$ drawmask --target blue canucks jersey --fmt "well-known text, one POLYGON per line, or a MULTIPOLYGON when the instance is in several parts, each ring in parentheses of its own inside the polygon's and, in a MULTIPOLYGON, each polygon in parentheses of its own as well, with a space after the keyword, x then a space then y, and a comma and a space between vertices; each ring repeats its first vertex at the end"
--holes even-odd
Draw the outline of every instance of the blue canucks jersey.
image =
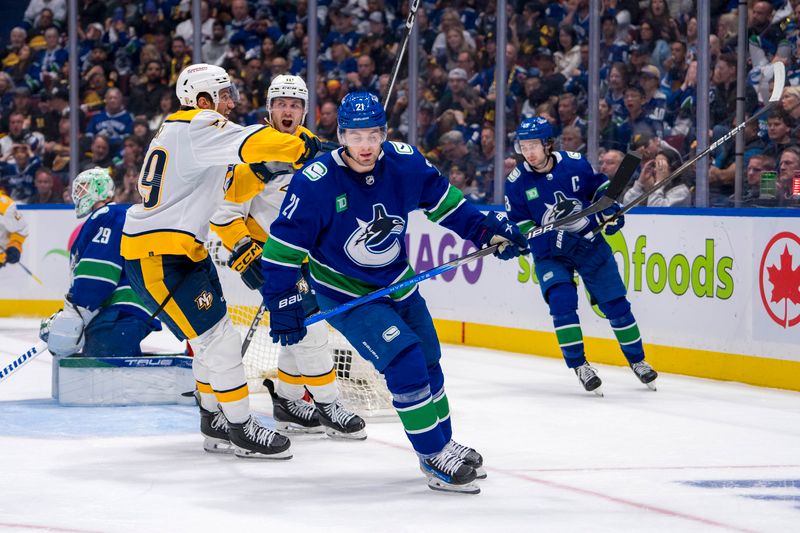
POLYGON ((124 260, 120 254, 120 242, 127 209, 129 205, 108 204, 92 212, 84 224, 71 248, 71 275, 70 300, 76 305, 92 310, 113 306, 126 313, 140 317, 144 320, 157 324, 157 320, 150 320, 150 314, 130 287, 124 268, 124 260))
MULTIPOLYGON (((307 255, 312 286, 320 293, 336 301, 343 302, 413 276, 414 272, 408 261, 405 239, 409 213, 422 208, 429 219, 452 230, 464 238, 474 240, 486 216, 466 201, 461 192, 453 186, 412 146, 397 142, 386 142, 373 170, 367 173, 354 172, 342 159, 342 149, 320 156, 293 176, 279 215, 271 226, 262 261, 266 281, 263 291, 265 300, 270 301, 295 284, 298 269, 307 255)), ((390 295, 397 300, 408 297, 417 287, 413 286, 390 295)))
MULTIPOLYGON (((510 220, 518 224, 523 233, 529 231, 532 227, 544 225, 573 214, 587 207, 594 202, 608 185, 608 179, 604 174, 595 172, 585 158, 579 153, 563 151, 553 153, 555 164, 549 173, 544 174, 534 171, 527 162, 520 163, 509 175, 506 181, 505 206, 510 220)), ((564 227, 565 230, 583 235, 594 229, 599 225, 594 217, 585 217, 564 227)))

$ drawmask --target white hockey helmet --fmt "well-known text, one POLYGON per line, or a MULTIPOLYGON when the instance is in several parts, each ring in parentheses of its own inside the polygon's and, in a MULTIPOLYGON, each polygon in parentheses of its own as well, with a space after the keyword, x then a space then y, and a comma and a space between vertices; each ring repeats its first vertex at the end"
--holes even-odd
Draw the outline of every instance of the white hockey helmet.
POLYGON ((75 207, 75 211, 78 218, 82 218, 89 214, 96 203, 110 199, 114 196, 115 185, 107 169, 103 168, 92 168, 82 172, 75 177, 72 184, 71 196, 75 207))
POLYGON ((304 104, 304 112, 301 120, 301 124, 305 122, 307 112, 309 95, 307 86, 303 79, 297 76, 289 75, 278 75, 272 81, 267 92, 267 112, 269 116, 270 124, 272 121, 270 107, 274 98, 283 97, 297 98, 302 100, 304 104))
POLYGON ((238 102, 238 91, 225 70, 219 66, 200 63, 191 65, 181 71, 176 84, 176 94, 181 105, 196 108, 197 104, 197 96, 202 93, 210 94, 215 107, 219 102, 219 94, 222 89, 230 88, 231 96, 234 102, 238 102))

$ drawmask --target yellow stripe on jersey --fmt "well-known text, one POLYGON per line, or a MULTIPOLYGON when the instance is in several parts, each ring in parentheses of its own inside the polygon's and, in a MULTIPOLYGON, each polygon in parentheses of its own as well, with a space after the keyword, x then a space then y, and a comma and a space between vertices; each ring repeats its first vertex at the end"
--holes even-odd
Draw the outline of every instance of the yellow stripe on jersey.
POLYGON ((148 258, 157 255, 181 255, 188 256, 193 262, 198 262, 206 258, 208 253, 202 242, 198 241, 191 233, 174 230, 156 230, 132 235, 123 233, 121 241, 121 255, 128 260, 148 258))
POLYGON ((196 387, 199 392, 202 393, 212 394, 213 390, 210 384, 197 381, 196 382, 196 387))
POLYGON ((228 403, 242 400, 248 397, 249 391, 247 382, 239 387, 230 390, 222 391, 214 391, 215 396, 219 402, 228 403))
POLYGON ((164 121, 167 122, 175 122, 179 121, 184 122, 189 122, 197 114, 204 110, 200 109, 193 109, 189 110, 180 110, 169 115, 164 121))
POLYGON ((278 369, 278 379, 283 382, 292 385, 322 386, 334 383, 336 376, 334 369, 325 374, 317 376, 295 376, 282 371, 283 370, 278 369))
POLYGON ((265 185, 263 181, 257 177, 248 164, 239 164, 234 166, 232 176, 226 175, 225 184, 230 183, 225 192, 225 200, 236 203, 242 203, 251 199, 263 191, 265 185))
POLYGON ((27 237, 18 233, 10 233, 8 236, 8 246, 16 246, 20 248, 27 237))
POLYGON ((10 206, 13 205, 13 200, 7 195, 0 191, 0 216, 5 214, 5 213, 10 206))
POLYGON ((252 216, 248 215, 248 218, 246 222, 246 225, 250 235, 253 240, 263 243, 268 239, 268 234, 259 224, 252 216))
POLYGON ((169 291, 164 282, 164 273, 161 255, 157 255, 153 257, 142 257, 139 261, 143 280, 146 289, 156 302, 162 303, 169 299, 162 309, 169 317, 180 329, 189 340, 198 336, 188 319, 173 298, 169 297, 169 291))
MULTIPOLYGON (((306 150, 304 141, 295 136, 281 133, 271 127, 267 126, 255 132, 246 138, 239 148, 239 156, 243 162, 251 162, 274 161, 294 163, 303 156, 306 150)), ((297 169, 302 165, 294 164, 297 169)))

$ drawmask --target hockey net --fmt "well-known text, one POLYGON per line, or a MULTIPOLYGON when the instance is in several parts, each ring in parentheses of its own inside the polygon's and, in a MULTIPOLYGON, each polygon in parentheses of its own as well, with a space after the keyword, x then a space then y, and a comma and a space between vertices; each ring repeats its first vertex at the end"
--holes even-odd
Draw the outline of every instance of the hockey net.
MULTIPOLYGON (((349 408, 361 416, 374 419, 394 416, 391 398, 384 379, 371 364, 364 360, 340 333, 328 325, 329 333, 329 348, 334 364, 341 401, 349 408)), ((248 289, 241 280, 240 276, 227 267, 228 252, 219 240, 212 238, 207 244, 210 255, 216 266, 229 312, 234 326, 244 339, 261 303, 261 295, 256 291, 248 289)), ((268 333, 269 316, 266 312, 253 336, 243 361, 245 368, 250 392, 266 392, 263 382, 265 378, 277 380, 278 346, 273 343, 268 333)))

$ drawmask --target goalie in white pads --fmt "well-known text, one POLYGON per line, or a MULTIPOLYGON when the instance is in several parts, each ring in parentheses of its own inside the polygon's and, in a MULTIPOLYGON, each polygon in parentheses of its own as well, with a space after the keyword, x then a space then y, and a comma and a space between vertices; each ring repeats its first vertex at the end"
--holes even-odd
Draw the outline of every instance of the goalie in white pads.
POLYGON ((140 342, 152 331, 162 330, 160 322, 152 318, 129 284, 120 253, 120 242, 126 212, 130 206, 113 204, 114 184, 106 169, 94 168, 80 173, 73 181, 71 193, 77 217, 81 219, 88 216, 70 250, 71 266, 71 285, 63 304, 63 309, 42 323, 40 337, 47 342, 49 351, 56 356, 67 356, 79 353, 89 357, 116 356, 141 356, 140 342))
MULTIPOLYGON (((307 336, 297 345, 279 347, 277 388, 269 380, 265 381, 273 400, 273 416, 280 431, 306 433, 319 433, 325 431, 329 436, 350 439, 366 439, 364 420, 343 407, 339 401, 335 370, 328 346, 328 325, 321 321, 309 327, 307 336), (313 404, 304 399, 306 387, 313 398, 313 404)), ((221 239, 226 248, 232 251, 228 265, 241 274, 242 280, 250 289, 259 290, 264 282, 259 259, 264 242, 268 239, 267 230, 277 217, 294 170, 291 164, 279 162, 267 162, 260 170, 265 176, 264 180, 243 180, 231 186, 226 193, 226 199, 211 220, 211 228, 221 239)), ((278 131, 296 136, 313 134, 302 125, 307 112, 308 90, 304 81, 297 76, 279 75, 273 79, 267 94, 268 123, 278 131)), ((304 299, 308 315, 316 311, 316 303, 307 283, 301 278, 300 284, 306 295, 304 299)))
POLYGON ((215 268, 204 246, 211 217, 224 197, 224 190, 244 177, 256 178, 250 164, 270 160, 301 164, 314 156, 320 144, 314 137, 286 135, 264 126, 241 127, 228 121, 227 117, 239 97, 225 70, 212 65, 196 64, 183 69, 177 80, 176 92, 182 108, 167 118, 150 144, 139 180, 139 189, 144 201, 128 210, 121 246, 131 285, 150 310, 158 315, 178 338, 190 339, 195 352, 193 365, 201 411, 201 429, 207 451, 230 451, 231 445, 236 456, 278 459, 291 458, 289 439, 263 426, 250 414, 248 389, 240 354, 241 339, 231 323, 215 268))

